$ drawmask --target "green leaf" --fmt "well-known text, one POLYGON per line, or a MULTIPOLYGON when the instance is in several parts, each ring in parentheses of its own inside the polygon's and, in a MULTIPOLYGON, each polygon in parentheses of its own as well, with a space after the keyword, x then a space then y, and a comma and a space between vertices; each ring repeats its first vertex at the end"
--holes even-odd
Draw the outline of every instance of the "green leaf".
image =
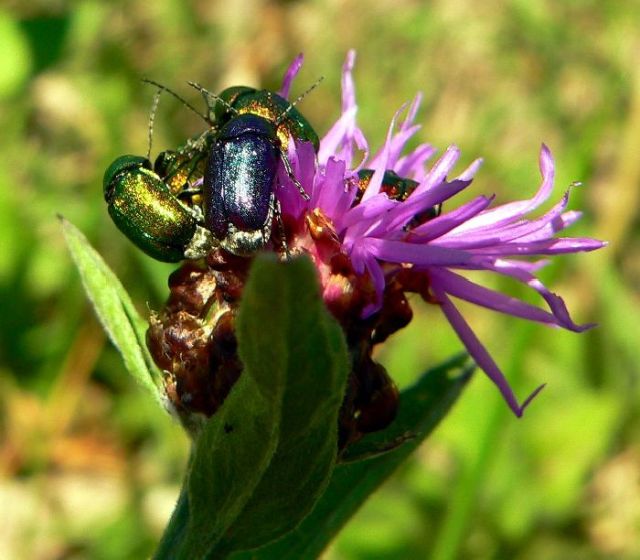
POLYGON ((147 322, 140 317, 125 289, 101 257, 92 247, 84 235, 74 226, 62 217, 60 218, 65 239, 73 260, 80 273, 82 283, 102 325, 110 339, 122 355, 127 370, 142 386, 150 392, 158 403, 163 406, 162 374, 153 362, 147 350, 145 341, 147 322))
MULTIPOLYGON (((222 538, 227 529, 240 514, 244 506, 248 502, 269 464, 277 446, 280 419, 279 415, 284 389, 284 370, 264 368, 262 372, 243 372, 221 408, 207 422, 196 442, 187 480, 189 508, 189 518, 183 545, 178 556, 172 554, 166 557, 190 559, 206 558, 209 552, 222 538)), ((266 358, 275 357, 269 353, 266 358)))
POLYGON ((402 392, 400 396, 398 416, 394 422, 384 430, 370 434, 358 442, 348 447, 341 459, 341 463, 348 463, 375 457, 382 454, 394 452, 398 444, 412 443, 414 448, 432 431, 447 412, 475 366, 466 353, 461 353, 424 373, 415 384, 402 392))
MULTIPOLYGON (((230 549, 250 548, 262 545, 281 536, 296 527, 309 512, 327 485, 335 464, 338 442, 338 415, 345 391, 348 368, 348 356, 341 329, 328 314, 319 293, 313 265, 307 258, 290 261, 287 274, 278 273, 283 267, 279 264, 267 261, 260 263, 260 286, 254 279, 254 286, 263 301, 271 288, 269 284, 288 281, 287 299, 281 302, 272 299, 271 305, 280 306, 286 301, 290 307, 288 324, 282 326, 288 349, 287 381, 281 414, 280 440, 272 462, 242 514, 229 530, 230 536, 222 547, 230 549)), ((253 314, 240 333, 245 342, 262 338, 264 331, 272 329, 270 306, 264 305, 261 313, 253 314)), ((265 361, 261 353, 250 353, 246 347, 243 361, 252 368, 265 361)))
POLYGON ((319 295, 315 270, 308 259, 297 259, 284 264, 264 256, 255 260, 244 292, 236 327, 244 370, 223 405, 208 422, 196 442, 187 482, 187 495, 183 494, 156 558, 222 558, 232 550, 257 546, 279 537, 294 528, 310 510, 327 485, 335 463, 337 447, 337 421, 348 372, 348 357, 340 329, 326 311, 319 295), (185 500, 188 504, 188 523, 185 519, 185 500))
POLYGON ((393 424, 386 430, 368 437, 350 451, 351 459, 368 455, 404 434, 415 434, 414 438, 407 441, 392 451, 363 460, 340 464, 335 469, 330 484, 310 515, 293 531, 278 541, 255 551, 234 554, 231 560, 291 560, 316 559, 346 522, 364 502, 370 494, 388 478, 394 471, 433 430, 448 412, 470 377, 473 367, 467 364, 466 356, 461 356, 425 373, 416 384, 401 394, 399 414, 393 424))
POLYGON ((227 529, 238 517, 260 481, 277 447, 280 427, 280 414, 286 382, 287 341, 285 335, 288 321, 287 282, 262 276, 259 269, 252 269, 251 279, 245 287, 236 326, 240 355, 244 365, 243 372, 221 408, 207 422, 196 442, 187 482, 189 505, 189 523, 180 558, 203 558, 223 537, 227 529), (257 323, 266 336, 252 336, 252 323, 257 323))

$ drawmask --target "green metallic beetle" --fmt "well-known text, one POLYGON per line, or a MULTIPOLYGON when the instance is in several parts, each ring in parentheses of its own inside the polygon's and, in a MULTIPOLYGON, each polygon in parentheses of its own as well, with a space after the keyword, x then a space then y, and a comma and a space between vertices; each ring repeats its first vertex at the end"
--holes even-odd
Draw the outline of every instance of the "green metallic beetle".
POLYGON ((196 84, 191 84, 201 91, 209 108, 209 118, 222 126, 235 116, 248 113, 262 117, 276 125, 279 139, 283 147, 287 148, 290 136, 300 141, 312 143, 316 152, 319 148, 319 137, 309 122, 294 106, 317 85, 317 81, 313 86, 292 103, 276 93, 268 90, 259 90, 244 86, 232 86, 222 91, 219 96, 213 97, 213 104, 211 95, 196 84))
MULTIPOLYGON (((380 191, 386 194, 391 200, 405 201, 419 185, 417 181, 399 176, 394 170, 385 170, 381 184, 380 191)), ((411 229, 425 222, 438 216, 441 211, 441 206, 438 205, 416 214, 406 227, 406 229, 411 229)), ((374 174, 374 170, 370 169, 361 169, 358 173, 358 191, 356 195, 356 202, 359 203, 374 174)))
MULTIPOLYGON (((394 200, 404 201, 419 185, 417 181, 399 176, 394 170, 385 170, 380 190, 380 192, 384 192, 390 198, 394 200)), ((374 173, 373 169, 361 169, 358 173, 358 192, 357 196, 359 200, 369 184, 374 173)))
POLYGON ((116 225, 130 240, 151 257, 164 262, 177 262, 186 258, 199 258, 205 255, 215 244, 210 232, 198 224, 197 216, 174 196, 167 185, 151 167, 150 161, 145 157, 126 155, 118 158, 106 169, 103 182, 104 194, 110 216, 116 225))
POLYGON ((203 177, 207 154, 216 130, 215 125, 186 101, 163 85, 145 79, 144 81, 158 88, 151 110, 149 122, 149 144, 147 157, 128 155, 118 157, 106 170, 103 181, 104 195, 112 221, 137 247, 155 259, 165 262, 178 262, 186 258, 201 258, 216 244, 209 231, 201 226, 203 219, 198 183, 203 177), (152 168, 149 158, 155 114, 160 96, 163 91, 168 92, 209 123, 209 128, 200 135, 190 139, 176 150, 168 150, 159 154, 152 168))
POLYGON ((215 134, 213 127, 196 138, 189 139, 186 144, 175 150, 165 150, 158 155, 153 166, 154 171, 166 185, 173 196, 189 208, 199 222, 203 222, 201 186, 208 156, 215 134))

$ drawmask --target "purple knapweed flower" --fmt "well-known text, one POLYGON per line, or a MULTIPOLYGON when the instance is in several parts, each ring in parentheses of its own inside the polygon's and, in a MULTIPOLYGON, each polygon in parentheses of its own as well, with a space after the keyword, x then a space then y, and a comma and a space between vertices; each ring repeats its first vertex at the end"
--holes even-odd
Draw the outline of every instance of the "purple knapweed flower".
MULTIPOLYGON (((596 250, 606 244, 590 238, 555 237, 580 217, 580 212, 566 210, 569 192, 552 208, 537 218, 526 217, 548 199, 553 188, 554 164, 549 147, 542 145, 539 158, 542 180, 534 198, 493 206, 494 197, 482 195, 458 206, 452 197, 468 187, 482 162, 479 158, 454 179, 447 178, 461 154, 456 146, 450 146, 432 166, 427 163, 437 150, 425 143, 402 155, 408 140, 421 128, 413 123, 422 97, 414 98, 403 121, 399 122, 403 107, 394 115, 383 147, 371 157, 365 137, 355 121, 357 108, 352 74, 355 52, 347 55, 342 77, 342 115, 321 141, 317 158, 310 144, 289 142, 289 157, 295 174, 311 198, 305 201, 294 188, 276 188, 287 233, 287 244, 292 252, 308 252, 318 266, 325 302, 344 326, 350 324, 346 316, 356 310, 362 323, 378 315, 388 318, 375 324, 385 333, 370 332, 376 342, 411 320, 404 292, 419 292, 425 300, 439 306, 475 362, 497 386, 511 409, 518 417, 543 386, 539 387, 520 404, 498 366, 453 303, 452 296, 505 314, 580 332, 594 325, 578 325, 572 320, 563 300, 551 291, 534 275, 548 261, 524 258, 596 250), (463 275, 464 271, 488 271, 519 280, 540 294, 548 306, 548 311, 474 283, 463 275), (395 196, 383 185, 388 171, 415 182, 403 196, 395 196), (360 170, 373 170, 368 180, 363 182, 360 170), (438 211, 446 203, 446 210, 438 211)), ((302 62, 301 55, 290 65, 279 93, 286 97, 302 62)), ((280 184, 291 184, 283 170, 280 184)))

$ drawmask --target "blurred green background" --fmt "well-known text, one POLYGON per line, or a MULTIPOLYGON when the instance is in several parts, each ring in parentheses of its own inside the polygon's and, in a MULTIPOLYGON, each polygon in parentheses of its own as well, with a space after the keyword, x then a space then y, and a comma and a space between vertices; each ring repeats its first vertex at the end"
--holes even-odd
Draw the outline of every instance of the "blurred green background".
MULTIPOLYGON (((578 321, 599 321, 600 328, 579 336, 465 307, 465 312, 522 397, 542 381, 549 384, 520 421, 514 418, 484 375, 478 373, 446 422, 401 471, 374 496, 326 553, 326 559, 484 558, 640 558, 640 420, 638 411, 640 140, 640 3, 610 0, 557 2, 444 0, 429 3, 407 0, 373 2, 268 0, 121 2, 38 0, 5 2, 0 11, 0 319, 0 559, 135 559, 149 556, 173 506, 189 451, 186 437, 134 384, 97 324, 63 244, 56 213, 63 214, 82 229, 121 278, 143 312, 164 302, 168 268, 138 252, 110 222, 102 197, 102 172, 116 155, 146 153, 148 113, 154 91, 139 81, 144 76, 156 79, 199 104, 185 80, 195 80, 216 91, 234 83, 277 88, 287 63, 301 50, 307 59, 293 90, 297 95, 323 74, 327 79, 300 106, 321 135, 339 114, 340 66, 349 47, 359 51, 355 73, 361 124, 373 148, 380 145, 393 112, 419 89, 425 92, 420 139, 443 149, 454 142, 463 150, 462 166, 481 154, 486 161, 469 194, 496 193, 499 201, 531 196, 539 183, 537 159, 541 140, 550 146, 558 162, 555 201, 573 180, 585 183, 573 191, 571 207, 585 209, 585 217, 571 232, 610 240, 610 247, 598 253, 559 259, 543 276, 565 298, 578 321)), ((462 348, 439 312, 416 301, 417 317, 409 328, 395 336, 379 355, 402 387, 416 374, 462 348)), ((202 128, 202 123, 175 100, 163 96, 154 130, 154 152, 175 146, 202 128)))

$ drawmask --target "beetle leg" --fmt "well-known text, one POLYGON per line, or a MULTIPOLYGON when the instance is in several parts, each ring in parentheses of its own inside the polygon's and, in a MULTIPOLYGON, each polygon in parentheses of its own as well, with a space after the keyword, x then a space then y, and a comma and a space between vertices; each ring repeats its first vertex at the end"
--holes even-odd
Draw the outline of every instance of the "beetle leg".
POLYGON ((310 200, 310 198, 298 180, 295 176, 292 169, 291 163, 287 155, 284 151, 281 151, 281 158, 283 162, 286 171, 289 177, 299 191, 303 199, 310 200))
MULTIPOLYGON (((178 194, 175 198, 180 205, 192 216, 199 225, 202 225, 204 222, 204 215, 202 209, 199 205, 195 205, 191 204, 186 200, 184 200, 184 194, 190 194, 185 190, 178 194)), ((197 193, 200 191, 196 191, 196 195, 197 193)))
POLYGON ((196 227, 194 235, 185 249, 184 254, 185 258, 190 259, 197 259, 205 257, 212 249, 218 246, 218 243, 213 236, 210 231, 198 225, 196 227))
POLYGON ((286 233, 282 217, 282 213, 280 201, 274 196, 272 199, 272 209, 274 217, 278 225, 280 240, 281 238, 281 248, 286 260, 290 260, 291 256, 289 252, 286 240, 286 233))
MULTIPOLYGON (((196 221, 200 225, 204 224, 204 214, 201 207, 197 205, 191 206, 187 204, 183 203, 183 205, 191 214, 196 221)), ((178 201, 182 202, 179 198, 178 201)))
POLYGON ((179 196, 184 194, 191 195, 202 194, 203 190, 201 186, 189 186, 189 187, 182 189, 178 195, 179 196))

